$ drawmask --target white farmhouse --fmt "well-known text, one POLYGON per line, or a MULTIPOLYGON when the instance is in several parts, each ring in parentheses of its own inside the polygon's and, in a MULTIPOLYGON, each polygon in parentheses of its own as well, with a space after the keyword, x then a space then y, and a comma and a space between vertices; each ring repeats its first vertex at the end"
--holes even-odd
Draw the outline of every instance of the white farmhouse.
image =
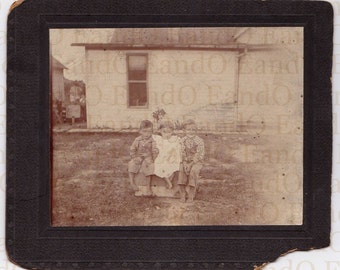
POLYGON ((87 92, 87 128, 110 128, 118 130, 129 128, 138 128, 140 121, 146 119, 152 120, 152 113, 158 109, 164 109, 169 118, 180 122, 187 118, 195 118, 201 130, 220 131, 234 131, 254 128, 260 130, 276 124, 279 120, 283 129, 294 128, 302 123, 303 65, 303 28, 284 27, 280 28, 208 27, 204 28, 148 28, 112 29, 111 41, 97 43, 91 42, 75 43, 71 45, 85 48, 84 70, 87 92), (295 119, 293 124, 286 122, 290 119, 295 119))

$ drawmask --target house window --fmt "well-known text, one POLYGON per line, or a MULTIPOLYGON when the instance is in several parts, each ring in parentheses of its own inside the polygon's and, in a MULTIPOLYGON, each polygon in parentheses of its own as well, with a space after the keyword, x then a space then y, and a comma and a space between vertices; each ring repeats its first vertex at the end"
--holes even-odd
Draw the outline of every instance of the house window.
POLYGON ((128 107, 143 108, 147 107, 148 103, 147 82, 147 61, 148 59, 146 54, 140 54, 136 55, 127 55, 127 65, 128 87, 128 107))

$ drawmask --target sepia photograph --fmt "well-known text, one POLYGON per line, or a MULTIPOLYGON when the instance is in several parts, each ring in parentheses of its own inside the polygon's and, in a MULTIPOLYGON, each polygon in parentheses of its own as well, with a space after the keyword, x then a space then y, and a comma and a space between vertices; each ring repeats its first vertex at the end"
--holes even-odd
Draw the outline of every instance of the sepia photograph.
POLYGON ((51 176, 51 225, 56 227, 73 226, 207 226, 250 225, 303 225, 303 171, 304 27, 167 27, 160 28, 70 28, 49 30, 50 61, 51 176))

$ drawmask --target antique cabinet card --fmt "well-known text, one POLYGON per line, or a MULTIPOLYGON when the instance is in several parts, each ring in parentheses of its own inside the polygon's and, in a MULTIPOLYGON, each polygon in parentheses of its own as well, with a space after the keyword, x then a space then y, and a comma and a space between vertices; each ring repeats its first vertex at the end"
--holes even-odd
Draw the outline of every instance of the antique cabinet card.
POLYGON ((331 114, 332 22, 332 8, 327 2, 315 1, 241 1, 193 1, 183 2, 149 1, 145 2, 95 1, 31 1, 24 2, 10 12, 8 23, 8 106, 7 249, 12 260, 23 267, 45 269, 56 268, 86 268, 131 269, 138 268, 249 269, 274 260, 287 251, 326 247, 329 243, 332 118, 331 114))

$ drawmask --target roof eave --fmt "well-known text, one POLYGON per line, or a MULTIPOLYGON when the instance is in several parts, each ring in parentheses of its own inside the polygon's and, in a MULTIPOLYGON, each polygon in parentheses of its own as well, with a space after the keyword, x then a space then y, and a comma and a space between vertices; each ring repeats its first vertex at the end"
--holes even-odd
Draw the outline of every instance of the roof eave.
POLYGON ((210 51, 208 50, 215 51, 241 51, 247 49, 248 51, 255 50, 270 50, 275 49, 276 46, 272 44, 245 44, 237 43, 239 44, 217 45, 181 45, 175 44, 171 45, 171 44, 164 45, 160 44, 148 45, 127 44, 107 43, 72 43, 71 46, 76 46, 85 47, 86 50, 201 50, 210 51))

